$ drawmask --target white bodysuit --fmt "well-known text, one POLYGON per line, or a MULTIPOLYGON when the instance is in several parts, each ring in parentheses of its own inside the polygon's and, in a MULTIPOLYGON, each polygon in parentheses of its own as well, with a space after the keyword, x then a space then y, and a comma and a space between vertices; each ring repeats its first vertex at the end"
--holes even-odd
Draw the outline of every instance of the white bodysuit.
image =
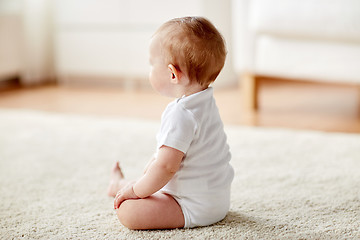
POLYGON ((160 191, 171 195, 179 203, 184 215, 186 228, 200 226, 210 225, 223 219, 226 215, 230 206, 230 188, 234 175, 233 169, 229 163, 231 156, 223 126, 213 95, 213 89, 210 87, 202 91, 185 97, 177 99, 169 104, 162 115, 161 126, 160 130, 157 136, 157 149, 164 145, 174 148, 183 152, 185 156, 178 171, 170 181, 160 191))

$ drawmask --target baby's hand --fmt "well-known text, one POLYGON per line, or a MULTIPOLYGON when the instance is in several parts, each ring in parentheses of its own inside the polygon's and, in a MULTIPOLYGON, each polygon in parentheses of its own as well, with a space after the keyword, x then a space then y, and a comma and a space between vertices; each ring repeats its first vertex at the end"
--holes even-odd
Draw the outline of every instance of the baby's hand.
POLYGON ((133 190, 133 185, 136 183, 131 183, 119 191, 116 196, 114 200, 114 209, 118 209, 122 202, 129 199, 139 199, 139 197, 135 194, 133 190))

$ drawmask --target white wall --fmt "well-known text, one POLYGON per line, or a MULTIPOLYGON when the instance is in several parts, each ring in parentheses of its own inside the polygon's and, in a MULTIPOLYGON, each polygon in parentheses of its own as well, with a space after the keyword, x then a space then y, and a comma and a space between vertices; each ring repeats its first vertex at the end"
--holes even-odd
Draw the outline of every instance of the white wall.
POLYGON ((141 78, 147 81, 148 69, 148 44, 153 33, 162 23, 172 18, 193 15, 201 15, 210 19, 224 35, 228 43, 229 53, 223 72, 216 83, 216 87, 234 85, 235 79, 232 68, 231 45, 231 0, 183 0, 180 5, 178 0, 155 0, 151 1, 141 0, 94 0, 90 2, 86 0, 57 0, 55 8, 55 60, 57 75, 64 81, 71 81, 71 76, 99 76, 134 78, 141 78))
POLYGON ((24 34, 23 59, 24 65, 23 67, 22 82, 27 85, 32 85, 42 83, 42 82, 51 80, 54 76, 53 40, 52 33, 53 35, 52 12, 52 1, 46 0, 23 0, 23 28, 24 34))
POLYGON ((137 78, 147 82, 148 70, 148 45, 153 32, 164 22, 172 18, 190 15, 200 15, 209 18, 225 37, 229 52, 225 66, 214 86, 230 86, 236 84, 232 63, 231 24, 231 0, 182 0, 181 2, 172 0, 52 0, 0 0, 0 18, 4 12, 14 17, 0 23, 0 73, 19 74, 23 83, 28 85, 41 83, 55 77, 61 81, 72 76, 111 78, 117 79, 124 78, 137 78))

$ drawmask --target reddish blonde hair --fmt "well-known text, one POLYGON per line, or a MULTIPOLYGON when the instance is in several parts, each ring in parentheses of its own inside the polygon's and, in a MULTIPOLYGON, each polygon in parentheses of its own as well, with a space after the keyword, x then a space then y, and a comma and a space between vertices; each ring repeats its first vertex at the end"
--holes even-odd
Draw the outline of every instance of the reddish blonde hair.
POLYGON ((227 52, 226 50, 224 38, 210 21, 202 17, 185 17, 181 18, 175 18, 163 24, 157 31, 154 36, 159 38, 166 64, 173 64, 177 69, 186 74, 190 81, 196 81, 203 86, 207 86, 211 83, 214 82, 224 65, 227 52))

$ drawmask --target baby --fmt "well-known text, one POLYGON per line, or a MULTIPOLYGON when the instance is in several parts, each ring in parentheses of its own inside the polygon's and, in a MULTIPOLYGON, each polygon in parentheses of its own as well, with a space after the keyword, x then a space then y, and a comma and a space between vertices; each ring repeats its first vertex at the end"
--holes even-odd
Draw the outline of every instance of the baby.
POLYGON ((150 61, 151 69, 149 77, 152 87, 161 94, 176 99, 168 105, 162 115, 161 125, 157 138, 157 150, 154 156, 145 169, 144 175, 137 181, 128 181, 124 177, 117 162, 112 171, 108 194, 115 197, 114 204, 120 222, 129 229, 156 229, 189 228, 213 224, 223 219, 229 210, 230 200, 230 188, 234 173, 233 169, 229 163, 231 156, 224 131, 223 126, 213 95, 213 88, 208 86, 214 82, 223 67, 226 56, 226 51, 224 39, 214 26, 207 19, 200 17, 185 17, 171 20, 163 24, 153 36, 150 46, 150 61))

